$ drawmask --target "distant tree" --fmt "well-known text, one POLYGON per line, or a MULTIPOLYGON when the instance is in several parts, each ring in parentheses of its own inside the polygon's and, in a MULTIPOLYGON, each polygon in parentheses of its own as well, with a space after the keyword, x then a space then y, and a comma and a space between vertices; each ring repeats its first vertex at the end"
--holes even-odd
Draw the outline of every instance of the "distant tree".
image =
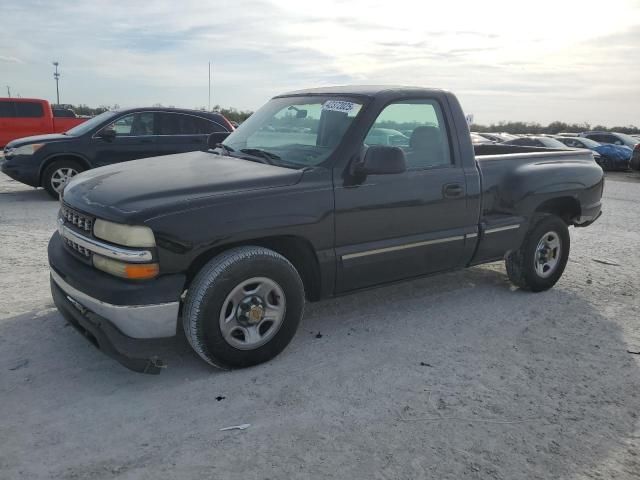
POLYGON ((482 132, 504 132, 516 134, 555 134, 563 132, 572 133, 577 133, 590 130, 615 131, 624 133, 633 134, 640 133, 640 128, 633 125, 625 126, 627 127, 618 126, 610 128, 600 125, 592 126, 588 123, 574 123, 570 124, 559 121, 555 121, 545 126, 535 123, 515 121, 508 122, 493 123, 489 125, 473 124, 470 127, 471 131, 482 132))
POLYGON ((246 120, 250 116, 252 115, 253 111, 240 111, 232 107, 228 108, 224 108, 219 105, 215 105, 212 110, 225 116, 228 120, 233 121, 240 123, 246 120))

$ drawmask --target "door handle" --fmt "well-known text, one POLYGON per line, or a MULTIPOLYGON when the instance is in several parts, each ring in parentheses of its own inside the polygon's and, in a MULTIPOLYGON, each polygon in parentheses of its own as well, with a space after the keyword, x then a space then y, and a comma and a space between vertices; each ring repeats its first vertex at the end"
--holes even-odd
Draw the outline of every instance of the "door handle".
POLYGON ((452 184, 447 184, 443 186, 443 196, 446 198, 454 198, 462 196, 464 194, 464 190, 461 184, 455 183, 450 183, 452 184))

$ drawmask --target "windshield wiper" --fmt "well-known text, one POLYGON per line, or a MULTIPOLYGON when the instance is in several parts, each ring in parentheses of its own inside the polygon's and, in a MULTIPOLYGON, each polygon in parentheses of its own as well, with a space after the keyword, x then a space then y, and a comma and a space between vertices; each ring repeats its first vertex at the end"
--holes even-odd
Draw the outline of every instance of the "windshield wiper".
POLYGON ((240 150, 240 152, 265 159, 269 164, 274 165, 278 161, 282 158, 276 154, 261 149, 255 148, 246 148, 240 150))
POLYGON ((235 151, 234 149, 221 143, 216 143, 215 146, 215 148, 219 148, 222 150, 224 154, 228 154, 235 151))

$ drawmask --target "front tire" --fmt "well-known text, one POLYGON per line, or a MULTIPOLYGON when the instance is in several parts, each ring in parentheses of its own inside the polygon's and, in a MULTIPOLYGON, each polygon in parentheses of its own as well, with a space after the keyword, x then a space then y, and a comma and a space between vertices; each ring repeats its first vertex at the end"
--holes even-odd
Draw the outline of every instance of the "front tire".
POLYGON ((64 159, 55 161, 48 165, 44 171, 42 177, 42 185, 50 196, 57 200, 58 200, 64 188, 71 178, 85 170, 84 166, 78 162, 73 160, 66 160, 64 159))
POLYGON ((547 290, 554 286, 560 278, 566 266, 568 260, 570 248, 570 237, 567 225, 562 219, 554 215, 546 214, 546 215, 534 217, 532 225, 519 249, 511 253, 506 257, 505 262, 508 277, 513 284, 523 289, 538 292, 547 290))
POLYGON ((196 353, 209 364, 222 368, 243 368, 268 361, 280 353, 291 341, 303 315, 305 296, 303 284, 298 273, 291 263, 281 255, 265 247, 237 247, 222 253, 207 263, 197 275, 188 290, 183 313, 183 326, 188 341, 196 353))

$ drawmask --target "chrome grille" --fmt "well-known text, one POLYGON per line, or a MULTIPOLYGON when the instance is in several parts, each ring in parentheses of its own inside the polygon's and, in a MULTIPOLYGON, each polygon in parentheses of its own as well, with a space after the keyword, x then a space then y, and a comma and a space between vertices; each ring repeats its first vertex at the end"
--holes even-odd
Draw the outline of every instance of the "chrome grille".
POLYGON ((89 258, 91 254, 90 250, 86 248, 81 246, 69 239, 65 237, 61 237, 67 246, 76 252, 87 258, 89 258))
POLYGON ((61 205, 60 216, 67 222, 72 225, 78 228, 87 232, 91 232, 93 225, 93 218, 86 215, 78 212, 70 208, 65 205, 61 205))

